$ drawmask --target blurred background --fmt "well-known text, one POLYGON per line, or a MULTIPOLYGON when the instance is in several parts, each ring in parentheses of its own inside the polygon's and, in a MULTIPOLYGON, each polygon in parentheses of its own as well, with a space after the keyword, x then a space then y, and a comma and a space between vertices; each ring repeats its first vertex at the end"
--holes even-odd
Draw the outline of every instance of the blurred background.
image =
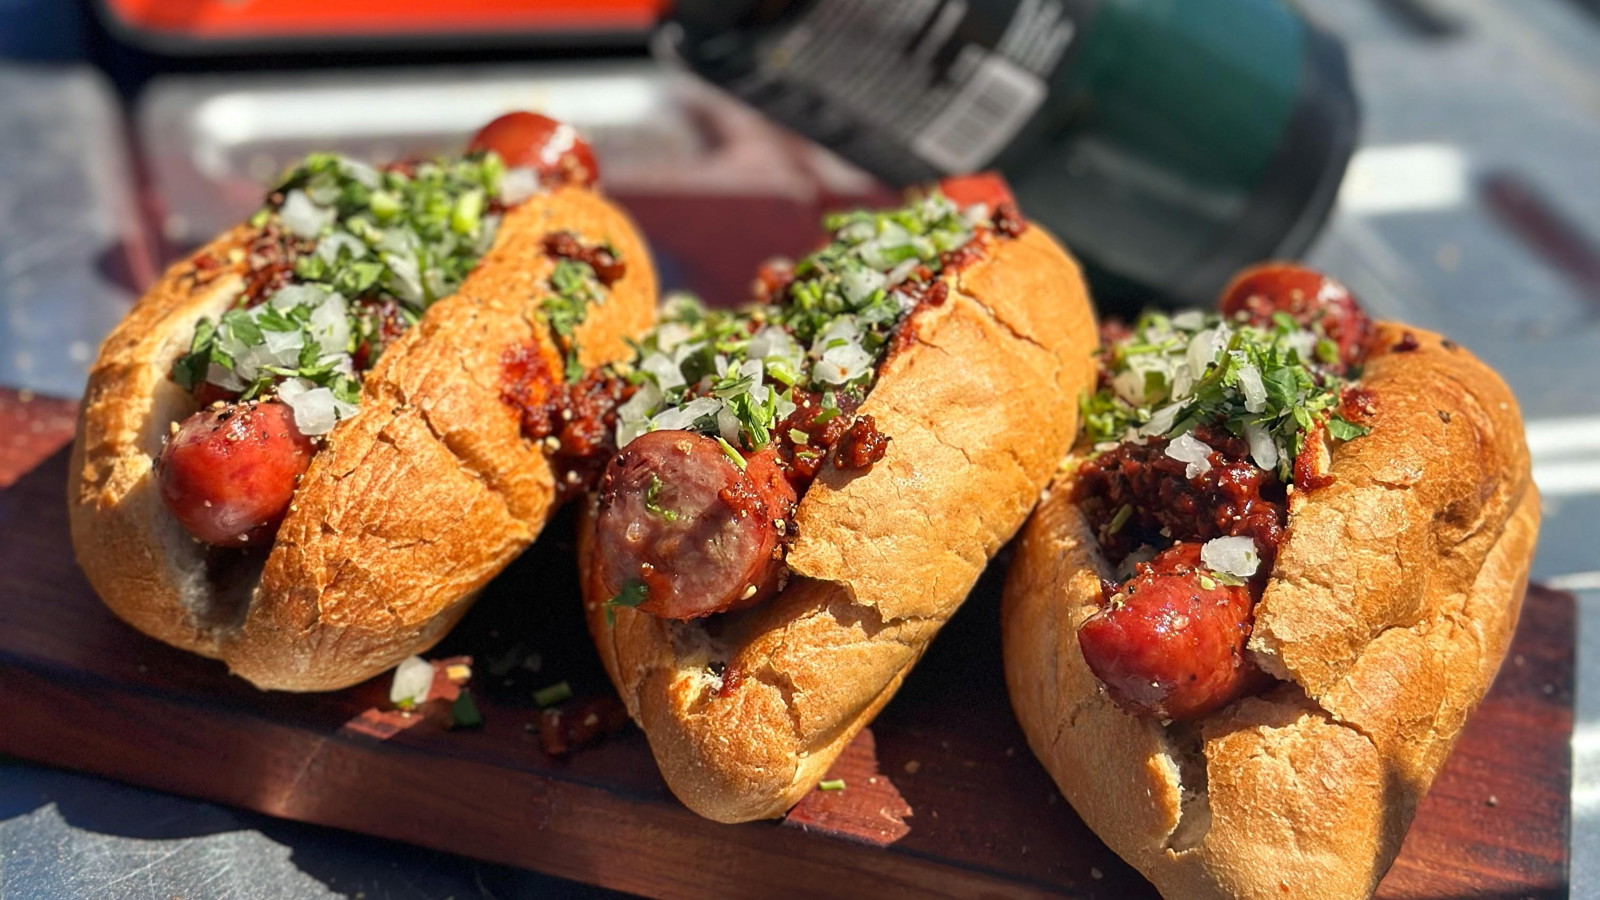
MULTIPOLYGON (((1374 314, 1449 333, 1507 376, 1523 405, 1547 515, 1534 577, 1580 596, 1578 725, 1574 737, 1572 896, 1600 896, 1600 462, 1600 1, 1586 0, 1234 0, 1202 5, 1207 17, 1156 33, 1142 16, 1171 2, 1067 2, 1029 47, 1006 46, 1001 26, 986 37, 995 54, 969 66, 990 93, 958 92, 920 123, 891 121, 865 135, 835 121, 845 86, 818 82, 773 92, 771 73, 751 73, 749 43, 815 54, 826 22, 796 34, 775 3, 684 3, 678 24, 658 29, 667 0, 341 0, 0 0, 0 390, 75 399, 100 340, 161 268, 257 207, 265 183, 311 148, 380 160, 454 152, 479 125, 510 109, 536 109, 573 123, 594 143, 606 186, 651 238, 666 287, 692 289, 721 304, 740 300, 760 258, 809 246, 820 210, 893 198, 891 184, 973 161, 1004 167, 1027 209, 1064 235, 1095 269, 1097 294, 1109 308, 1206 298, 1233 265, 1270 254, 1301 255, 1349 284, 1374 314), (1120 44, 1093 29, 1074 31, 1072 15, 1125 13, 1120 44), (770 24, 780 32, 727 31, 728 8, 770 24), (1261 134, 1227 117, 1281 106, 1261 134), (1230 74, 1179 91, 1194 64, 1230 74), (956 139, 981 114, 981 135, 956 139), (854 163, 780 122, 828 142, 854 163)), ((0 759, 0 897, 424 897, 603 896, 599 892, 488 864, 279 821, 0 759)), ((996 16, 1040 15, 1041 3, 1005 0, 996 16)), ((917 23, 919 41, 943 26, 917 23)))

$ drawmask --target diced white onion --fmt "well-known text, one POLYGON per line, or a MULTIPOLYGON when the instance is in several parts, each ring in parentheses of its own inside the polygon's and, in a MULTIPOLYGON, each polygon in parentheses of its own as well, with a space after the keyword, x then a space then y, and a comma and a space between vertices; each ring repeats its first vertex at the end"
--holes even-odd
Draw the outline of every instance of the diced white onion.
POLYGON ((664 390, 680 386, 685 384, 685 379, 678 365, 662 353, 656 352, 645 357, 639 364, 639 369, 654 378, 657 385, 664 390))
POLYGON ((358 260, 365 258, 369 252, 366 243, 347 231, 336 231, 320 239, 315 249, 315 255, 326 263, 332 264, 337 261, 342 251, 349 253, 351 259, 358 260))
POLYGON ((339 164, 341 172, 369 189, 375 189, 379 187, 380 181, 380 174, 375 168, 361 161, 345 157, 340 157, 339 164))
POLYGON ((391 253, 384 253, 383 260, 389 271, 387 286, 402 300, 414 305, 421 304, 424 299, 422 280, 418 264, 414 257, 391 253))
POLYGON ((1220 352, 1227 344, 1228 336, 1224 325, 1216 328, 1207 329, 1196 334, 1190 341, 1187 351, 1187 362, 1190 373, 1196 379, 1203 377, 1209 366, 1216 361, 1220 352))
POLYGON ((810 349, 811 354, 819 358, 832 345, 839 343, 860 344, 861 329, 855 315, 841 315, 834 318, 815 338, 810 349))
POLYGON ((1172 327, 1188 331, 1195 331, 1201 329, 1205 321, 1205 314, 1197 309, 1191 309, 1172 315, 1171 320, 1172 327))
POLYGON ((1272 471, 1279 465, 1280 454, 1275 441, 1265 428, 1255 422, 1244 425, 1244 436, 1249 444, 1252 458, 1262 469, 1272 471))
POLYGON ((494 244, 503 217, 494 213, 482 217, 480 221, 480 233, 474 244, 474 250, 480 256, 487 253, 494 244))
POLYGON ((902 283, 920 264, 920 260, 914 259, 909 259, 900 263, 887 273, 887 283, 892 286, 902 283))
POLYGON ((1302 362, 1316 362, 1315 349, 1319 339, 1315 333, 1309 330, 1303 329, 1289 333, 1283 340, 1295 351, 1302 362))
POLYGON ((386 253, 414 257, 416 251, 421 245, 421 240, 415 232, 408 227, 396 227, 384 231, 377 245, 377 249, 386 253))
POLYGON ((1249 412, 1256 413, 1264 411, 1266 407, 1267 395, 1260 371, 1254 364, 1245 363, 1238 368, 1239 385, 1245 398, 1245 407, 1249 412))
POLYGON ((1175 400, 1186 400, 1192 397, 1194 383, 1196 379, 1192 375, 1188 366, 1179 364, 1169 375, 1170 381, 1168 389, 1169 398, 1175 400))
POLYGON ((786 366, 790 371, 799 372, 803 365, 804 353, 789 333, 780 327, 768 325, 751 338, 747 350, 751 358, 760 359, 769 363, 776 362, 786 366))
POLYGON ((1202 476, 1211 470, 1212 466, 1208 458, 1214 449, 1198 439, 1190 432, 1186 432, 1169 442, 1165 452, 1167 456, 1187 464, 1185 473, 1187 478, 1193 479, 1202 476))
POLYGON ((444 271, 435 267, 431 267, 422 273, 427 296, 437 298, 448 296, 451 292, 449 284, 444 271))
POLYGON ((327 288, 314 284, 288 285, 275 292, 267 303, 277 310, 288 310, 302 306, 314 307, 322 303, 331 293, 327 288))
POLYGON ((838 237, 842 240, 849 243, 859 243, 871 239, 875 234, 876 229, 871 221, 856 221, 839 230, 838 237))
POLYGON ((314 175, 305 183, 304 190, 307 197, 315 204, 325 207, 332 207, 340 197, 341 189, 336 178, 325 174, 319 173, 314 175))
POLYGON ((304 331, 300 329, 287 332, 273 331, 267 330, 263 331, 263 339, 266 350, 279 365, 286 365, 298 360, 300 350, 304 343, 304 331))
POLYGON ((922 198, 920 212, 923 219, 929 221, 935 221, 946 217, 958 211, 953 201, 941 192, 937 193, 929 193, 922 198))
POLYGON ((347 405, 336 402, 331 390, 325 387, 316 387, 304 379, 291 378, 278 385, 278 397, 293 410, 296 426, 303 434, 314 436, 328 433, 342 416, 340 407, 351 408, 347 405))
POLYGON ((336 209, 319 207, 302 190, 294 189, 287 194, 279 210, 280 221, 292 232, 302 238, 316 238, 324 227, 331 225, 336 215, 336 209))
POLYGON ((887 279, 883 272, 863 267, 854 267, 846 270, 840 277, 840 287, 847 301, 854 305, 859 304, 877 291, 886 287, 887 279))
POLYGON ((645 381, 630 399, 618 407, 618 419, 616 441, 619 448, 625 447, 636 438, 649 430, 650 419, 664 398, 662 392, 653 381, 645 381))
POLYGON ((207 370, 206 381, 232 391, 242 391, 247 387, 246 383, 237 376, 235 372, 216 363, 210 363, 207 370))
POLYGON ((1113 391, 1122 399, 1131 405, 1138 407, 1145 405, 1145 377, 1142 371, 1131 369, 1119 373, 1113 377, 1111 386, 1113 391))
POLYGON ((1143 436, 1155 436, 1164 434, 1171 429, 1181 408, 1181 404, 1174 403, 1163 407, 1154 412, 1149 422, 1138 429, 1138 433, 1143 436))
POLYGON ((505 170, 500 180, 499 191, 501 201, 507 205, 516 205, 539 193, 542 187, 538 174, 534 169, 527 167, 516 167, 505 170))
POLYGON ((342 354, 348 345, 350 334, 350 322, 344 297, 337 294, 329 294, 317 308, 312 311, 309 322, 311 333, 317 339, 322 355, 342 354))
POLYGON ((732 446, 739 446, 740 421, 729 406, 723 404, 717 411, 716 419, 718 434, 732 446))
POLYGON ((990 217, 989 205, 982 203, 974 203, 966 207, 961 213, 962 222, 970 228, 987 221, 990 217))
POLYGON ((262 344, 247 346, 237 344, 241 349, 227 351, 234 360, 234 370, 239 377, 246 382, 255 381, 263 366, 275 366, 280 364, 278 357, 262 344))
POLYGON ((659 350, 665 353, 671 353, 692 334, 691 327, 681 322, 668 322, 659 326, 656 331, 656 343, 659 350))
POLYGON ((845 384, 860 377, 868 371, 872 364, 872 355, 866 351, 858 344, 851 343, 830 348, 825 351, 813 370, 815 378, 828 384, 845 384))
POLYGON ((680 407, 666 410, 655 416, 651 421, 651 430, 689 430, 701 419, 716 416, 723 406, 722 401, 708 397, 699 397, 680 407))
POLYGON ((396 668, 390 692, 390 700, 392 704, 416 706, 426 701, 433 681, 433 665, 417 656, 412 656, 402 661, 396 668))
POLYGON ((885 247, 901 247, 913 241, 913 234, 902 225, 890 219, 884 219, 880 228, 878 237, 885 247))
POLYGON ((1249 578, 1255 575, 1260 565, 1260 556, 1253 539, 1246 536, 1225 536, 1208 541, 1201 547, 1201 561, 1213 570, 1240 578, 1249 578))

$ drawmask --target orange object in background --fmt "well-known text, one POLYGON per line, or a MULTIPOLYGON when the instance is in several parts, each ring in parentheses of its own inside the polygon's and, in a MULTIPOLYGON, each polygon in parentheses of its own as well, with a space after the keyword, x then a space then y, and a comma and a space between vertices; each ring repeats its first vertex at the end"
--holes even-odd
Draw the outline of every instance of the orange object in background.
POLYGON ((119 35, 132 41, 167 48, 203 49, 206 44, 257 44, 281 47, 298 43, 361 42, 366 39, 425 38, 459 39, 464 38, 504 39, 515 36, 593 36, 641 34, 652 27, 670 0, 474 0, 465 3, 448 0, 167 0, 95 0, 99 13, 119 35))

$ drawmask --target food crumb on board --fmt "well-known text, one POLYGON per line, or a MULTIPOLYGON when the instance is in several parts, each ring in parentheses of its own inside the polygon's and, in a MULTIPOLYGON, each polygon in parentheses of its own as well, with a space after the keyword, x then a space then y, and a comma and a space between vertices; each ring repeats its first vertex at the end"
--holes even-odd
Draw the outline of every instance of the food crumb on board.
POLYGON ((1100 880, 1104 877, 1102 871, 1095 867, 1091 867, 1090 872, 1091 878, 1095 880, 1100 880))
POLYGON ((1498 800, 1497 796, 1491 794, 1487 799, 1486 804, 1490 807, 1496 807, 1498 804, 1498 800))
POLYGON ((910 760, 904 764, 904 771, 908 774, 914 774, 921 768, 921 763, 916 760, 910 760))

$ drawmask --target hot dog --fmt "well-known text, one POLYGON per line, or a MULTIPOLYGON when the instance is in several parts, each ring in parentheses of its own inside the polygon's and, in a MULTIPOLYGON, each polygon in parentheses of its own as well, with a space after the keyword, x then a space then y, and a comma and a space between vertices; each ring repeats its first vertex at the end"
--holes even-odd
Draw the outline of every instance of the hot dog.
POLYGON ((816 784, 834 758, 887 700, 993 555, 1021 523, 1076 429, 1075 407, 1051 401, 1088 385, 1094 325, 1076 265, 1041 229, 1022 220, 1001 185, 992 179, 963 186, 965 206, 933 191, 898 210, 830 217, 830 243, 797 263, 766 266, 756 280, 757 305, 736 314, 681 304, 668 309, 631 366, 637 392, 618 409, 617 454, 607 465, 580 529, 580 563, 589 627, 618 691, 643 729, 669 786, 693 811, 730 822, 779 815, 816 784))
POLYGON ((462 158, 395 163, 381 168, 325 153, 313 155, 286 176, 257 215, 170 269, 107 339, 92 370, 80 418, 69 491, 73 537, 80 564, 110 609, 142 631, 182 648, 224 660, 234 672, 264 688, 324 691, 362 680, 435 643, 464 612, 478 588, 537 535, 554 504, 592 479, 599 447, 583 444, 614 408, 622 388, 598 368, 627 354, 627 340, 652 322, 655 286, 648 256, 628 220, 591 190, 599 174, 592 150, 567 126, 530 113, 514 113, 485 127, 462 158))
POLYGON ((1008 689, 1031 746, 1087 824, 1170 898, 1368 897, 1393 860, 1418 803, 1498 668, 1514 629, 1540 516, 1516 403, 1502 381, 1461 346, 1422 330, 1369 319, 1343 285, 1305 268, 1271 263, 1240 274, 1221 297, 1221 315, 1149 313, 1131 328, 1108 326, 1097 390, 1084 396, 1087 434, 1067 460, 1020 540, 1001 611, 1008 689))

